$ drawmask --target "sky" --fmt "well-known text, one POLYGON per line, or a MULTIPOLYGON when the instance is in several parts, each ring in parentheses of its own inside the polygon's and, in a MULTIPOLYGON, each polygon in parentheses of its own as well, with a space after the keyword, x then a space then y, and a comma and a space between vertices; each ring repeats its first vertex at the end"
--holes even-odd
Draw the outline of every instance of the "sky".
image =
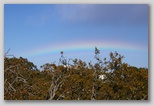
POLYGON ((72 58, 73 59, 77 58, 82 60, 86 62, 90 62, 95 63, 94 56, 94 51, 96 46, 101 52, 100 57, 109 59, 109 53, 116 51, 120 54, 124 56, 123 62, 127 63, 133 66, 140 67, 144 67, 148 68, 148 30, 148 15, 149 9, 147 4, 5 4, 4 7, 4 53, 10 48, 9 54, 12 54, 16 57, 23 57, 34 63, 38 68, 42 65, 46 63, 51 63, 55 61, 57 65, 60 57, 60 52, 63 51, 66 59, 72 58))

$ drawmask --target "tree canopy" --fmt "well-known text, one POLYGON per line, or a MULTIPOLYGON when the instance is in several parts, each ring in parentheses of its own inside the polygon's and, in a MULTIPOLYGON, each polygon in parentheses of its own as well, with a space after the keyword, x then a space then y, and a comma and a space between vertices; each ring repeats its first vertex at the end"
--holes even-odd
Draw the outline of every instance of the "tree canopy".
POLYGON ((100 57, 100 50, 95 46, 94 58, 98 61, 94 64, 85 62, 80 59, 65 59, 63 50, 60 52, 61 56, 59 60, 59 64, 51 63, 47 63, 43 65, 38 69, 33 63, 22 57, 17 58, 13 56, 5 55, 4 60, 4 99, 7 100, 148 100, 148 68, 138 68, 134 66, 131 66, 127 63, 122 63, 123 56, 116 52, 109 53, 109 61, 105 58, 100 57))

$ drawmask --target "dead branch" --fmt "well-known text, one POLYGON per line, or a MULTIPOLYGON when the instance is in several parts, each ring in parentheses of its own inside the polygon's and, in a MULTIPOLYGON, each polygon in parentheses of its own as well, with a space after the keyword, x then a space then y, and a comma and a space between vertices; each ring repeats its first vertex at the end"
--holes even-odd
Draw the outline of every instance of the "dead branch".
POLYGON ((8 50, 4 55, 4 57, 9 57, 10 56, 15 57, 15 56, 11 54, 12 55, 8 54, 10 50, 10 47, 8 50))
MULTIPOLYGON (((49 100, 52 100, 55 96, 58 89, 62 87, 64 82, 66 79, 66 78, 70 77, 70 75, 66 76, 65 77, 63 72, 57 79, 54 79, 54 75, 53 78, 52 82, 50 86, 49 96, 50 96, 49 100), (60 82, 60 80, 61 80, 61 81, 60 82)), ((59 99, 61 95, 62 96, 61 94, 59 97, 59 99)))

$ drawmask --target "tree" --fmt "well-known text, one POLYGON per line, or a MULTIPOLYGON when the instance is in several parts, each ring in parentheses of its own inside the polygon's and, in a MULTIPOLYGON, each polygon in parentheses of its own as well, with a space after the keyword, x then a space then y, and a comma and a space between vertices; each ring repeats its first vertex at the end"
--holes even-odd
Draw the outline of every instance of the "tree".
POLYGON ((4 58, 4 99, 7 100, 148 100, 148 68, 138 68, 122 62, 123 56, 116 52, 109 53, 109 59, 100 57, 100 50, 95 46, 94 57, 97 61, 95 64, 85 62, 80 59, 68 59, 68 62, 64 55, 64 51, 60 52, 61 55, 57 66, 55 62, 51 63, 47 63, 41 66, 41 68, 39 71, 33 63, 22 57, 18 58, 12 55, 8 55, 9 49, 4 58), (103 75, 105 77, 102 79, 99 77, 103 75))
MULTIPOLYGON (((30 72, 28 71, 38 71, 38 70, 35 65, 31 62, 28 61, 28 60, 21 57, 20 58, 12 57, 14 58, 5 57, 4 60, 4 92, 5 90, 4 94, 6 98, 9 97, 9 99, 17 99, 16 97, 22 94, 19 92, 24 92, 28 91, 24 89, 26 88, 28 82, 27 81, 30 77, 28 73, 30 72)), ((23 98, 26 99, 26 97, 23 98)))

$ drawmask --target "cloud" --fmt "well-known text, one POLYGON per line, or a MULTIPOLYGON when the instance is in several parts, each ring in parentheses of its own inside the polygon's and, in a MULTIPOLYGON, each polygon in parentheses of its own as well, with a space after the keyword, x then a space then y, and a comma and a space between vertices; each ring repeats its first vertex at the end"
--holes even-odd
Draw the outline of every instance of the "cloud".
POLYGON ((66 4, 62 5, 56 5, 56 8, 58 13, 61 20, 68 22, 83 23, 83 22, 97 24, 113 24, 117 23, 121 24, 125 23, 136 24, 143 24, 148 23, 148 5, 140 4, 66 4))
POLYGON ((60 22, 73 23, 77 24, 78 23, 95 24, 104 24, 106 25, 121 24, 125 25, 123 24, 139 25, 148 24, 148 5, 144 4, 55 4, 57 5, 53 4, 52 5, 48 5, 45 7, 41 6, 39 7, 43 9, 41 11, 33 14, 30 14, 27 18, 27 23, 37 25, 43 25, 47 23, 52 20, 55 20, 60 22))
POLYGON ((61 18, 64 20, 73 21, 84 21, 93 19, 95 16, 90 14, 92 13, 91 12, 95 9, 95 5, 85 5, 81 4, 79 5, 74 4, 72 5, 57 5, 57 8, 61 18))

